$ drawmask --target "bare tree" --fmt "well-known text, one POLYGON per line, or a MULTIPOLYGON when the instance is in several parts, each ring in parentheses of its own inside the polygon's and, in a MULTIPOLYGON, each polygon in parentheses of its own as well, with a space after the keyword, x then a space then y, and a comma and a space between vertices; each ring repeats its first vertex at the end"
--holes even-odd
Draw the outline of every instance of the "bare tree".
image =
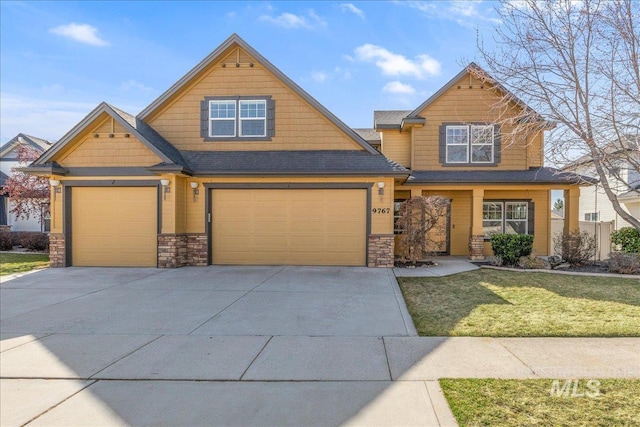
POLYGON ((510 93, 515 91, 530 108, 522 108, 518 114, 509 118, 517 133, 520 127, 529 132, 533 127, 545 128, 540 116, 557 125, 546 143, 546 158, 557 165, 568 163, 584 155, 616 212, 625 220, 640 230, 640 218, 635 218, 623 209, 611 184, 612 180, 619 181, 623 189, 632 189, 619 167, 626 164, 633 171, 640 173, 640 2, 632 0, 584 0, 580 2, 569 0, 500 0, 497 10, 502 23, 496 27, 494 35, 495 48, 485 48, 483 41, 479 40, 479 50, 489 73, 483 76, 500 94, 501 103, 493 108, 506 110, 508 106, 525 104, 510 93))
POLYGON ((11 212, 18 218, 29 219, 30 216, 34 216, 41 224, 49 211, 49 199, 50 191, 48 178, 30 175, 18 170, 29 164, 39 157, 40 153, 32 148, 27 146, 21 146, 18 151, 18 161, 20 166, 16 168, 12 168, 12 174, 6 181, 4 187, 0 190, 0 194, 7 194, 13 205, 11 212))
POLYGON ((446 218, 449 206, 449 200, 439 196, 422 197, 418 196, 404 201, 399 208, 399 217, 397 221, 397 226, 401 231, 399 243, 401 258, 414 264, 429 255, 437 252, 442 242, 439 237, 445 232, 446 218))

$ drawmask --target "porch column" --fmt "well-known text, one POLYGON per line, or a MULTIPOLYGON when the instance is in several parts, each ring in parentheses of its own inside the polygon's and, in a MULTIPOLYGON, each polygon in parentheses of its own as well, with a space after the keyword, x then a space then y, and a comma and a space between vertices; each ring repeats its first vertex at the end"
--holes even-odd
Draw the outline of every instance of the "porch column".
POLYGON ((567 234, 573 231, 579 231, 579 202, 580 188, 577 186, 572 186, 570 189, 564 190, 564 226, 563 233, 567 234))
POLYGON ((420 188, 411 188, 411 197, 421 197, 422 195, 422 189, 420 188))
POLYGON ((469 256, 471 260, 480 260, 484 259, 484 239, 482 215, 483 209, 484 189, 480 188, 474 188, 472 191, 472 224, 469 245, 469 256))

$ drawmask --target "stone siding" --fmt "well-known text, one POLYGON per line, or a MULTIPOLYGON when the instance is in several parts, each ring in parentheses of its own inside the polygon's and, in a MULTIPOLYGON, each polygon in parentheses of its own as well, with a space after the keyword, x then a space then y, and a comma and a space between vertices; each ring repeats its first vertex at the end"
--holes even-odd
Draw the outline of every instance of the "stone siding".
POLYGON ((166 234, 158 235, 158 268, 175 268, 184 266, 186 264, 187 254, 187 235, 166 234))
POLYGON ((49 245, 50 267, 57 268, 66 267, 65 238, 64 234, 58 233, 49 233, 49 245))
POLYGON ((206 234, 187 234, 187 248, 186 265, 195 266, 208 266, 208 239, 206 234))
POLYGON ((484 235, 471 235, 469 242, 469 258, 472 260, 484 260, 484 235))
POLYGON ((393 267, 394 263, 394 235, 370 235, 368 242, 368 267, 393 267))

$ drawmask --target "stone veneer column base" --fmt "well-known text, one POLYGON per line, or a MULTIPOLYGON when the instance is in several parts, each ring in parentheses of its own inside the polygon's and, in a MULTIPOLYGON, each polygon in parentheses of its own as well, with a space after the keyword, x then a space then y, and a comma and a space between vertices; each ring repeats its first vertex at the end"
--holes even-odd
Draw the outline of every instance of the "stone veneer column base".
POLYGON ((64 234, 60 233, 49 233, 49 245, 50 267, 53 268, 57 268, 66 267, 65 238, 64 234))
POLYGON ((184 266, 186 264, 187 252, 187 239, 186 235, 170 234, 160 234, 158 237, 158 245, 157 249, 158 255, 158 268, 175 268, 184 266))
POLYGON ((381 267, 388 268, 394 266, 394 235, 369 235, 368 240, 368 267, 381 267))
POLYGON ((207 234, 186 234, 187 242, 187 248, 186 265, 193 266, 208 266, 208 239, 207 234))
POLYGON ((469 242, 469 258, 472 260, 484 260, 484 235, 471 235, 469 242))

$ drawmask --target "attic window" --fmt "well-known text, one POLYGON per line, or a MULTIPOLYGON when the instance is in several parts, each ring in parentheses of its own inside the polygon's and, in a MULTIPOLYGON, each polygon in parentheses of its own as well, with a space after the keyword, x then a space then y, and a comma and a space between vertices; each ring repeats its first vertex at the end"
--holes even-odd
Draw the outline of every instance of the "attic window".
POLYGON ((207 97, 201 103, 201 136, 207 141, 269 140, 275 135, 274 124, 274 101, 269 97, 262 96, 258 97, 207 97))
POLYGON ((496 166, 500 161, 500 129, 498 125, 484 124, 444 123, 440 127, 440 163, 446 166, 460 166, 464 165, 485 166, 496 166))

